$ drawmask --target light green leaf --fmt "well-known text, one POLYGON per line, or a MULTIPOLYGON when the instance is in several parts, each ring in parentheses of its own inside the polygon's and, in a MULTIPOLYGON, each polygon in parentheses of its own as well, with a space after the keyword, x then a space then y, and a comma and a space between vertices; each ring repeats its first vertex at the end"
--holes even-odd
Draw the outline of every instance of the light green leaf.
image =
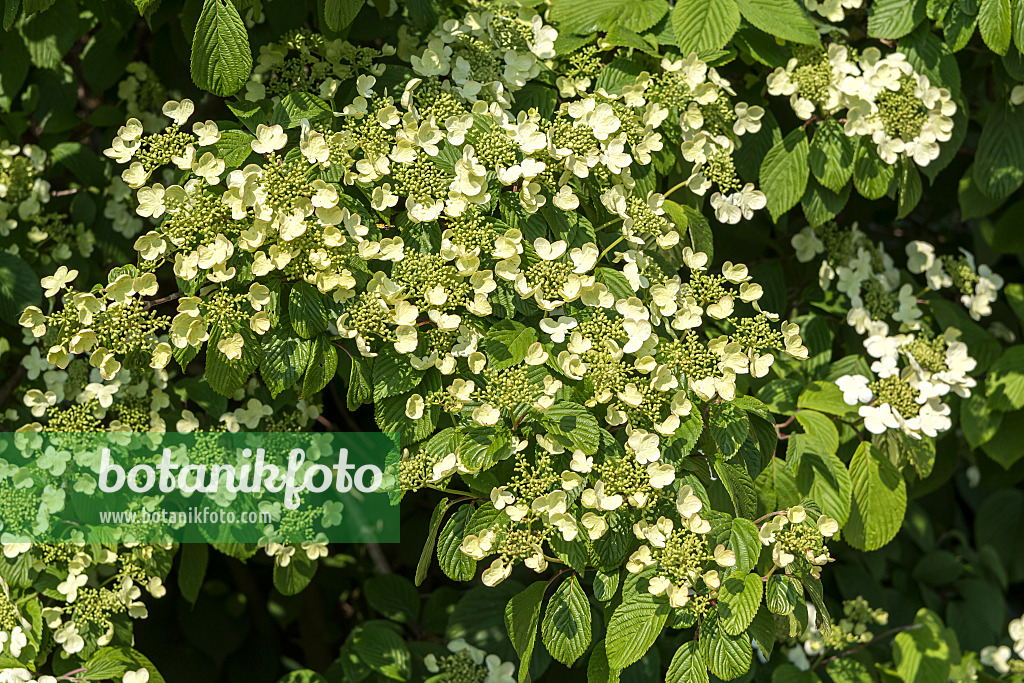
POLYGON ((665 683, 708 683, 708 677, 707 666, 700 651, 697 643, 691 640, 683 643, 678 649, 670 662, 666 676, 665 683))
POLYGON ((547 585, 547 581, 537 581, 511 598, 506 606, 504 614, 506 628, 513 646, 520 659, 518 670, 520 683, 527 680, 533 651, 536 643, 538 622, 539 622, 544 593, 547 585))
POLYGON ((541 627, 542 640, 549 653, 557 660, 568 666, 572 665, 586 650, 591 640, 592 617, 588 600, 581 587, 576 576, 572 576, 560 585, 548 603, 541 627))
POLYGON ((898 532, 904 516, 907 500, 906 486, 901 474, 890 461, 879 453, 867 442, 862 442, 850 462, 850 475, 853 487, 853 494, 850 515, 844 527, 844 539, 853 547, 865 551, 875 550, 887 544, 898 532))
POLYGON ((529 348, 538 338, 536 330, 513 320, 502 320, 489 329, 483 341, 484 350, 487 354, 489 367, 500 370, 521 363, 526 356, 529 348))
POLYGON ((609 666, 614 669, 623 669, 640 660, 661 633, 670 611, 667 602, 650 594, 646 588, 652 572, 628 576, 623 591, 623 601, 613 612, 607 624, 606 646, 609 666))
POLYGON ((804 409, 795 414, 797 422, 803 427, 806 437, 803 441, 810 449, 819 454, 834 454, 839 448, 839 436, 838 431, 832 419, 822 413, 812 410, 804 409))
POLYGON ((775 614, 784 615, 791 613, 803 599, 802 591, 798 582, 791 577, 785 575, 773 574, 766 583, 765 594, 765 601, 769 610, 775 614))
POLYGON ((432 513, 430 521, 428 525, 428 532, 417 566, 415 576, 415 585, 420 586, 425 578, 431 562, 438 534, 444 515, 452 503, 448 498, 442 498, 437 505, 432 513))
POLYGON ((758 527, 751 521, 741 518, 737 518, 732 521, 727 547, 735 552, 736 558, 735 568, 737 572, 747 572, 752 570, 756 564, 759 557, 762 546, 758 536, 758 527))
POLYGON ((818 124, 810 143, 808 161, 812 173, 823 186, 837 193, 846 185, 852 174, 855 149, 853 139, 845 133, 841 124, 834 119, 826 119, 818 124))
POLYGON ((757 573, 747 574, 734 573, 724 580, 719 590, 718 617, 720 625, 726 633, 737 636, 743 633, 748 627, 756 614, 762 598, 763 584, 761 577, 757 573))
POLYGON ((672 11, 672 27, 677 44, 683 54, 720 49, 726 45, 740 24, 740 12, 735 0, 679 0, 672 11))
POLYGON ((799 202, 807 186, 809 171, 808 161, 809 145, 803 128, 797 127, 768 151, 760 168, 760 186, 766 195, 768 208, 773 220, 777 222, 780 217, 799 202))
POLYGON ((474 577, 477 562, 462 552, 461 547, 467 525, 473 513, 473 506, 468 504, 462 506, 456 511, 445 525, 438 539, 437 546, 437 557, 442 571, 450 578, 457 581, 468 581, 474 577))
POLYGON ((584 35, 598 31, 607 32, 613 25, 618 24, 637 33, 642 33, 651 28, 668 13, 669 6, 665 0, 560 0, 554 3, 549 13, 549 20, 554 23, 560 32, 584 35))
POLYGON ((819 36, 802 5, 793 0, 737 0, 741 14, 749 23, 765 32, 788 41, 805 44, 815 45, 820 42, 819 36))
POLYGON ((354 651, 365 664, 375 671, 392 680, 409 681, 412 671, 412 657, 405 643, 400 636, 383 622, 369 622, 358 627, 351 636, 354 651))
POLYGON ((240 89, 248 78, 252 67, 252 57, 245 26, 233 2, 229 0, 205 0, 194 34, 191 57, 191 71, 193 82, 199 87, 222 97, 230 96, 240 89))
POLYGON ((868 199, 876 200, 885 196, 895 176, 894 166, 887 164, 878 156, 875 144, 866 136, 861 139, 855 155, 854 166, 854 184, 859 194, 868 199))
POLYGON ((873 38, 890 39, 898 39, 912 32, 917 25, 925 18, 926 8, 924 0, 875 0, 869 5, 868 28, 868 35, 873 38))
POLYGON ((1017 345, 1006 349, 998 360, 990 367, 986 383, 986 395, 992 409, 1009 412, 1024 407, 1024 346, 1017 345))
POLYGON ((984 42, 991 50, 1001 55, 1006 54, 1010 44, 1012 32, 1010 0, 980 0, 978 24, 984 42))
POLYGON ((542 421, 550 433, 568 440, 571 445, 589 455, 596 453, 600 439, 597 420, 592 413, 580 404, 569 402, 559 402, 554 405, 543 414, 542 421))
POLYGON ((948 679, 950 668, 950 647, 942 635, 943 625, 937 615, 926 609, 920 609, 914 621, 924 627, 901 632, 896 635, 893 647, 893 655, 897 672, 904 683, 929 683, 933 681, 944 681, 948 679))

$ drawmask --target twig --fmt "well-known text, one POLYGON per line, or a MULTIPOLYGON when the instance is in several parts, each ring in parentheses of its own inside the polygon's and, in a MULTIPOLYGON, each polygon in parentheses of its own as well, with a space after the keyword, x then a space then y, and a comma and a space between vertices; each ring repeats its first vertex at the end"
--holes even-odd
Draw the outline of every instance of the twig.
POLYGON ((812 668, 816 670, 826 665, 830 662, 856 653, 882 639, 900 632, 921 628, 923 624, 910 624, 891 629, 883 633, 869 641, 858 646, 817 662, 812 668))

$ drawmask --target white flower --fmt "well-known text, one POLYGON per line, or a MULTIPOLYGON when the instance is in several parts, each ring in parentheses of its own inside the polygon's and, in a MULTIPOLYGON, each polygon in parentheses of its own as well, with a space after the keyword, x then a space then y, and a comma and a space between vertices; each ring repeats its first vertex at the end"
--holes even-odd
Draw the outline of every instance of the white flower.
POLYGON ((263 124, 258 124, 256 131, 256 139, 250 143, 253 151, 258 154, 269 154, 283 148, 287 142, 287 137, 281 125, 267 126, 263 124))

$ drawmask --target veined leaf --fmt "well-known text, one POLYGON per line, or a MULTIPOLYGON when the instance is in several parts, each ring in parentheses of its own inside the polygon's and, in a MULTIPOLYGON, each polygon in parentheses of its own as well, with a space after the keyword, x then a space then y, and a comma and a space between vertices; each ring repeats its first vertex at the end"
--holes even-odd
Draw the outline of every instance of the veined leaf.
POLYGON ((194 83, 199 87, 222 97, 227 97, 240 89, 248 78, 252 67, 252 57, 245 26, 232 0, 205 0, 193 38, 191 61, 191 72, 194 83))
POLYGON ((740 13, 736 0, 679 0, 672 11, 671 22, 677 44, 683 54, 719 49, 725 46, 740 25, 740 13))
POLYGON ((550 655, 569 667, 585 652, 590 643, 591 637, 592 617, 588 600, 574 574, 561 584, 548 603, 541 628, 543 642, 550 655))

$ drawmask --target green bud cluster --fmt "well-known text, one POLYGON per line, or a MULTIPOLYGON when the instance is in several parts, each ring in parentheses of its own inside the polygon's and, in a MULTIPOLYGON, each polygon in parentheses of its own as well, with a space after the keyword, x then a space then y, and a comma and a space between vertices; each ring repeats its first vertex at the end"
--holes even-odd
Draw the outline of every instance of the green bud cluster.
POLYGON ((894 375, 883 379, 878 379, 870 383, 868 387, 874 395, 876 404, 888 403, 893 409, 897 410, 904 419, 911 419, 918 414, 920 407, 917 401, 920 391, 897 376, 894 375))
POLYGON ((735 328, 729 339, 739 343, 745 348, 759 354, 783 348, 784 343, 783 336, 779 330, 772 327, 770 322, 766 315, 760 313, 753 317, 739 319, 735 324, 735 328))
POLYGON ((141 163, 147 172, 152 172, 172 162, 172 157, 179 157, 184 156, 186 149, 194 140, 192 136, 179 130, 173 126, 169 126, 161 133, 144 136, 141 141, 141 146, 135 153, 133 158, 141 163))
POLYGON ((900 88, 895 91, 884 89, 876 98, 878 113, 887 133, 890 137, 911 140, 917 137, 927 119, 928 112, 921 100, 915 96, 916 81, 911 75, 903 75, 900 79, 900 88))

